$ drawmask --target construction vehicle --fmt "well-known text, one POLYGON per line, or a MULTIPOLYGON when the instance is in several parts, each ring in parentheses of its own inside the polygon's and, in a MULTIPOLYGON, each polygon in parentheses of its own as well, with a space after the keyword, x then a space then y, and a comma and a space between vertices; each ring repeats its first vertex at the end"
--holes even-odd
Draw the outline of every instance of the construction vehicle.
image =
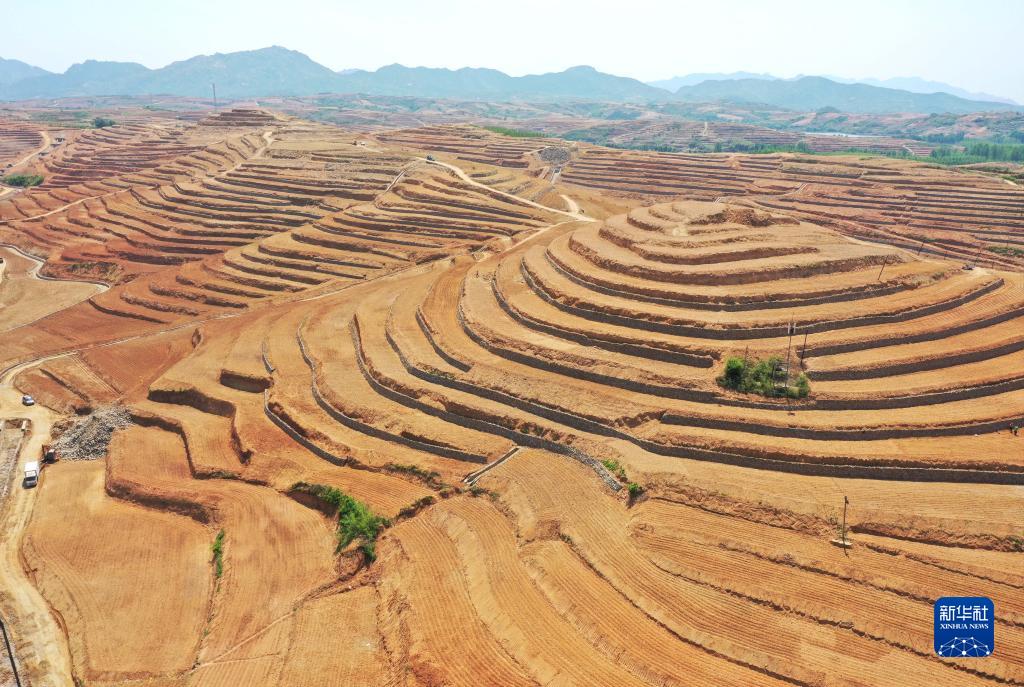
POLYGON ((31 488, 37 486, 40 472, 40 467, 39 463, 35 461, 30 462, 26 463, 24 470, 24 479, 23 484, 25 488, 31 488))
POLYGON ((42 447, 42 456, 41 463, 55 463, 58 458, 56 450, 50 444, 44 444, 42 447))

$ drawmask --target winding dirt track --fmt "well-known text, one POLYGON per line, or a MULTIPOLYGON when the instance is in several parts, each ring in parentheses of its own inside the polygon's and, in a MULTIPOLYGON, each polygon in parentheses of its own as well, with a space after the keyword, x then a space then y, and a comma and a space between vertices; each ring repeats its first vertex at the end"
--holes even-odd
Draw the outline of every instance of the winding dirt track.
POLYGON ((519 204, 524 204, 539 209, 570 217, 575 220, 590 222, 595 222, 598 220, 581 214, 578 206, 575 202, 571 202, 569 211, 552 208, 491 187, 474 180, 459 167, 452 164, 435 160, 426 160, 426 158, 416 158, 434 165, 446 168, 455 173, 458 178, 464 182, 493 194, 503 197, 519 204))
POLYGON ((48 604, 35 587, 22 565, 20 554, 22 535, 31 518, 38 490, 22 488, 21 479, 26 461, 37 460, 43 444, 49 439, 54 413, 42 405, 27 407, 21 405, 21 393, 12 386, 17 373, 43 362, 38 360, 7 370, 0 379, 0 417, 30 419, 32 429, 23 445, 14 469, 9 497, 0 512, 0 521, 4 535, 0 540, 0 604, 9 628, 13 635, 18 661, 35 676, 48 676, 41 681, 34 680, 33 685, 60 687, 72 684, 71 662, 64 631, 52 613, 48 604))
MULTIPOLYGON (((46 150, 51 144, 51 140, 47 131, 41 129, 39 132, 43 140, 41 147, 25 156, 12 164, 7 173, 9 173, 46 150)), ((17 193, 20 189, 13 187, 7 187, 0 184, 0 200, 10 195, 17 193)))
POLYGON ((8 244, 0 244, 0 258, 3 258, 4 267, 0 274, 0 332, 8 331, 29 324, 82 301, 109 288, 106 284, 86 281, 57 280, 39 275, 45 262, 8 244))

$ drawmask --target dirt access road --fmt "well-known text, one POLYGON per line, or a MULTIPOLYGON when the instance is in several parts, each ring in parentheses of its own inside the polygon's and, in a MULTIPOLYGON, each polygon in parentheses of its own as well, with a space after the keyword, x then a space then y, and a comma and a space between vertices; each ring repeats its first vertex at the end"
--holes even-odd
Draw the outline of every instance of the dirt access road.
POLYGON ((28 407, 21 405, 21 394, 13 385, 13 380, 20 372, 42 361, 33 361, 7 371, 0 380, 0 419, 28 419, 31 423, 30 433, 26 436, 16 463, 11 473, 8 497, 0 506, 0 528, 5 534, 0 540, 0 610, 11 634, 20 669, 30 678, 34 687, 64 687, 72 684, 71 660, 64 630, 45 600, 37 590, 22 565, 20 554, 23 533, 31 517, 38 489, 25 489, 22 484, 25 463, 40 458, 43 443, 49 440, 54 414, 49 409, 39 405, 28 407))
POLYGON ((436 160, 427 160, 423 158, 416 158, 429 164, 446 168, 456 174, 459 179, 475 187, 481 188, 489 193, 498 195, 519 203, 528 205, 535 208, 569 217, 574 220, 592 222, 598 221, 581 213, 578 205, 566 196, 562 195, 569 206, 569 210, 562 210, 550 207, 488 186, 473 179, 456 165, 436 160))
POLYGON ((8 331, 31 323, 58 311, 69 307, 107 289, 105 283, 49 279, 38 274, 45 262, 12 246, 0 243, 0 256, 3 260, 3 265, 0 269, 0 332, 8 331))
MULTIPOLYGON (((26 163, 45 151, 50 147, 52 142, 46 130, 39 131, 43 141, 41 147, 25 156, 11 165, 5 174, 11 174, 16 173, 17 168, 26 163)), ((16 193, 24 189, 0 185, 0 200, 16 193)))
POLYGON ((22 165, 28 162, 45 151, 51 146, 52 141, 47 130, 40 130, 39 132, 43 141, 41 147, 25 156, 11 165, 11 170, 15 170, 22 165))

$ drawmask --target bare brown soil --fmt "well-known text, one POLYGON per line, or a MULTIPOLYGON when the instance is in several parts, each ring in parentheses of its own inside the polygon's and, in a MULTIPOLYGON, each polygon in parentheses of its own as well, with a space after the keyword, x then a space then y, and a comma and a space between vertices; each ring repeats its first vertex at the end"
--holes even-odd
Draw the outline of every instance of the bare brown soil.
POLYGON ((114 402, 127 406, 135 424, 116 433, 105 459, 46 467, 38 490, 14 489, 21 518, 9 545, 18 589, 41 594, 61 629, 25 628, 22 643, 65 642, 72 676, 88 685, 803 685, 1024 685, 1024 573, 1021 569, 1024 439, 1007 430, 1024 422, 1024 295, 1014 261, 995 254, 974 270, 961 269, 961 253, 982 246, 978 218, 1012 236, 1014 190, 970 177, 893 163, 832 158, 827 169, 795 157, 663 155, 571 146, 559 178, 541 152, 552 140, 509 139, 470 127, 429 127, 361 135, 252 108, 184 120, 152 119, 75 136, 45 158, 52 177, 42 186, 0 202, 1 238, 47 258, 45 274, 107 279, 113 288, 0 330, 0 367, 29 362, 2 378, 5 415, 18 412, 16 388, 65 413, 114 402), (932 602, 944 595, 990 595, 997 605, 997 654, 971 663, 937 660, 931 648, 932 602), (335 521, 297 482, 339 488, 389 520, 370 561, 354 546, 336 552, 335 521), (725 390, 715 382, 729 357, 783 357, 792 376, 807 374, 812 390, 806 399, 777 399, 725 390), (934 251, 906 250, 906 235, 927 225, 934 251), (834 547, 846 496, 851 549, 834 547))

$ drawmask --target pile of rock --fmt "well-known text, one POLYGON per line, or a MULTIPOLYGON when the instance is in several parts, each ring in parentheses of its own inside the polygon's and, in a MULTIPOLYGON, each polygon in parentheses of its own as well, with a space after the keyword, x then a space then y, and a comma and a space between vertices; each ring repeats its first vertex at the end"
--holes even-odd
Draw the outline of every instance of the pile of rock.
POLYGON ((571 154, 569 149, 565 147, 555 146, 549 146, 539 151, 539 157, 545 162, 550 164, 561 165, 565 164, 570 160, 571 154))
POLYGON ((120 406, 104 406, 96 409, 89 415, 74 421, 67 429, 60 433, 52 444, 61 460, 92 460, 105 457, 113 434, 117 430, 133 424, 127 410, 120 406))

